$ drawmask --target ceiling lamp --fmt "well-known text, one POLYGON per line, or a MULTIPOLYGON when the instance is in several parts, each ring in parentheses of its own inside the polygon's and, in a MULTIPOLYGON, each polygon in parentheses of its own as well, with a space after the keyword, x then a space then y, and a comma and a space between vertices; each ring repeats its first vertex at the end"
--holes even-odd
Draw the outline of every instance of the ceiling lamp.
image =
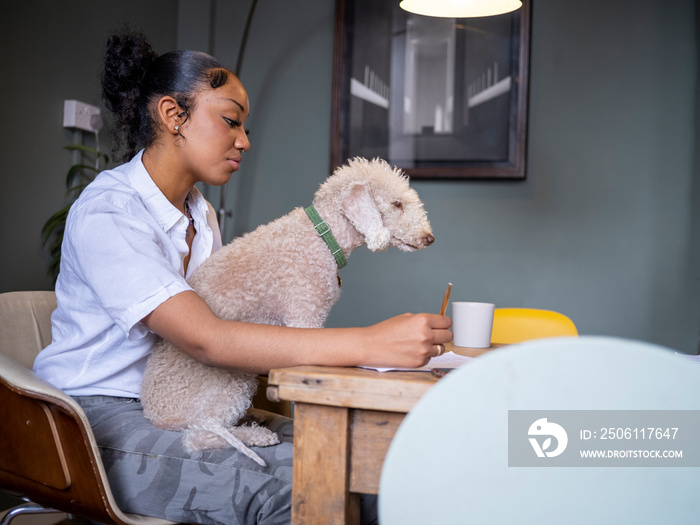
POLYGON ((522 6, 521 0, 401 0, 400 7, 405 10, 414 14, 437 17, 457 18, 482 17, 496 15, 514 11, 522 6))

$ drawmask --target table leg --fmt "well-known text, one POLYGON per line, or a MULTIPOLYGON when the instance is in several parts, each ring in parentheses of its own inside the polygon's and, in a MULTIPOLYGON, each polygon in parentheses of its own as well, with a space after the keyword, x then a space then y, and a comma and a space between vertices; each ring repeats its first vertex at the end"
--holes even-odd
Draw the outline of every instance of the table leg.
POLYGON ((350 409, 339 407, 326 406, 303 403, 296 403, 294 418, 294 449, 292 503, 292 525, 307 524, 329 525, 336 524, 359 524, 359 495, 350 493, 350 409))

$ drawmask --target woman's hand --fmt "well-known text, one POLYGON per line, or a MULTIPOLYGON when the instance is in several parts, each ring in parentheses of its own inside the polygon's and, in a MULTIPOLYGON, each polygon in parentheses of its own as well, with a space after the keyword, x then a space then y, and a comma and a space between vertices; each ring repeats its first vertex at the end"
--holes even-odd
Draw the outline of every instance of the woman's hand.
POLYGON ((420 367, 424 365, 433 357, 441 353, 436 345, 443 345, 452 340, 451 320, 448 316, 433 314, 413 314, 407 313, 384 321, 368 328, 370 336, 373 340, 370 354, 365 358, 369 360, 360 364, 375 366, 420 367))

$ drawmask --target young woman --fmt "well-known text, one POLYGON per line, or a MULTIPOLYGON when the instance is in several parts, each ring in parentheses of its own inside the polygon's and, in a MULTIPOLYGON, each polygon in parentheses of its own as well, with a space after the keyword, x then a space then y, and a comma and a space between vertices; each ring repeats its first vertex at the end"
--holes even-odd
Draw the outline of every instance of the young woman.
POLYGON ((196 458, 183 451, 179 433, 159 430, 144 419, 138 398, 145 362, 157 337, 167 338, 192 357, 209 365, 234 368, 253 373, 266 373, 272 368, 307 364, 353 366, 358 365, 420 366, 445 349, 442 345, 452 339, 449 317, 429 314, 405 314, 366 328, 300 329, 219 320, 202 299, 188 286, 186 279, 221 243, 215 212, 194 186, 197 182, 221 186, 237 171, 250 144, 244 126, 249 114, 248 95, 238 78, 207 54, 190 51, 175 51, 157 57, 142 34, 113 35, 108 41, 102 83, 105 105, 113 113, 129 162, 102 173, 85 189, 70 211, 65 232, 60 273, 56 286, 58 307, 52 318, 53 343, 37 356, 35 372, 76 398, 85 410, 95 431, 115 497, 123 510, 188 523, 289 523, 291 495, 291 423, 284 418, 271 418, 270 427, 280 434, 281 444, 256 450, 269 465, 262 468, 233 449, 208 451, 196 458))

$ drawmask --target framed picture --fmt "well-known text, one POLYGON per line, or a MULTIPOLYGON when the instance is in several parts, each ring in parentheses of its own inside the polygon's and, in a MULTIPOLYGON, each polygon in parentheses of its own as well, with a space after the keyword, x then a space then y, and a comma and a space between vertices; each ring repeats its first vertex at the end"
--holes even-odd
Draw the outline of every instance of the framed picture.
POLYGON ((521 8, 511 13, 479 18, 448 19, 411 14, 400 9, 398 0, 337 0, 336 7, 331 133, 331 170, 353 157, 380 157, 401 168, 412 178, 489 179, 525 179, 530 18, 530 0, 524 0, 521 8))

